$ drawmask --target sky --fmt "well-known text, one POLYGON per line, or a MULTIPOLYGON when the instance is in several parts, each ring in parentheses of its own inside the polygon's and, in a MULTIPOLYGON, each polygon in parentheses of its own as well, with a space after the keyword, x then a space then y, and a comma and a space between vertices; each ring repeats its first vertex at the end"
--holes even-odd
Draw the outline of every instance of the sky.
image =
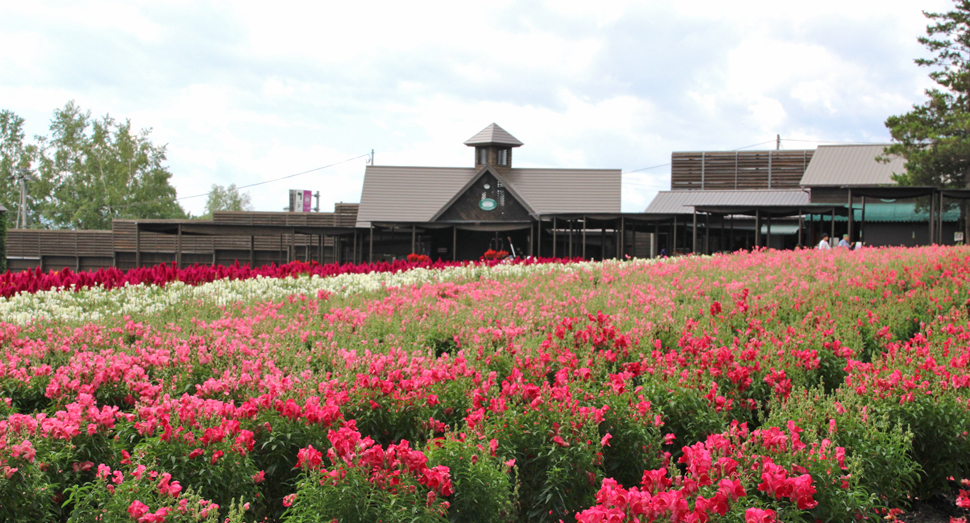
POLYGON ((376 165, 473 166, 473 151, 461 143, 494 121, 524 143, 514 154, 515 167, 610 168, 623 170, 622 211, 643 211, 658 190, 669 189, 671 152, 775 148, 778 135, 783 149, 812 149, 820 143, 885 143, 891 138, 883 122, 921 102, 931 81, 913 59, 929 54, 917 41, 929 23, 921 11, 940 12, 953 7, 949 0, 821 0, 806 2, 695 0, 690 2, 586 0, 459 2, 287 2, 207 1, 76 1, 0 2, 0 106, 26 119, 27 135, 47 134, 52 112, 71 100, 94 115, 130 120, 134 128, 150 129, 152 142, 167 145, 167 164, 183 208, 201 215, 212 184, 245 186, 311 171, 247 189, 256 211, 283 211, 290 189, 320 191, 320 211, 332 211, 334 202, 359 202, 366 161, 372 149, 376 165))

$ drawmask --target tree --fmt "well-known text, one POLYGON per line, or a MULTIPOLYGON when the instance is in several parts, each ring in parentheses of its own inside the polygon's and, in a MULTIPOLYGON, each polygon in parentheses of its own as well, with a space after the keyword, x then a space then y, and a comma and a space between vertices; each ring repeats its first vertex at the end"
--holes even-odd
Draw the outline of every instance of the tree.
POLYGON ((906 173, 897 175, 897 182, 906 185, 931 185, 950 188, 970 187, 970 95, 970 0, 956 0, 954 10, 944 13, 923 13, 935 22, 927 26, 927 35, 917 40, 933 53, 934 57, 914 60, 918 65, 934 69, 929 75, 939 87, 926 90, 928 100, 904 115, 889 117, 886 122, 895 143, 885 149, 886 154, 896 154, 906 159, 906 173))
MULTIPOLYGON (((166 147, 153 144, 149 139, 150 129, 132 132, 130 120, 119 122, 108 115, 95 119, 72 101, 55 111, 49 127, 51 135, 34 137, 37 143, 23 146, 22 119, 7 110, 0 114, 6 115, 9 131, 3 131, 3 147, 0 151, 0 165, 35 166, 33 173, 36 179, 28 188, 28 203, 33 226, 51 228, 110 229, 112 219, 156 218, 185 218, 186 214, 176 200, 176 190, 170 183, 171 174, 164 164, 166 147)), ((19 188, 14 199, 10 188, 4 185, 0 192, 1 203, 9 209, 19 200, 19 188)))
MULTIPOLYGON (((15 176, 23 169, 29 169, 37 154, 36 146, 25 143, 25 136, 23 128, 24 120, 9 110, 1 110, 0 115, 0 202, 7 210, 6 216, 8 228, 13 228, 16 223, 17 213, 20 209, 20 188, 15 176)), ((35 215, 39 205, 35 200, 28 200, 28 210, 30 215, 35 215)))
POLYGON ((206 207, 206 213, 202 218, 211 218, 214 212, 219 211, 252 211, 253 207, 251 203, 251 198, 248 192, 240 193, 234 184, 230 184, 227 188, 220 185, 213 184, 207 198, 206 207))

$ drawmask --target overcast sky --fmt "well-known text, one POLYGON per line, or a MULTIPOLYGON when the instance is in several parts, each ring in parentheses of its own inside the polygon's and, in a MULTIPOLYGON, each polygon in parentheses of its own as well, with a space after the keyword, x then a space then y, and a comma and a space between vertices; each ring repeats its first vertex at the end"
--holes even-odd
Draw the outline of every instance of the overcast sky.
POLYGON ((108 2, 0 2, 0 106, 26 118, 28 134, 46 134, 52 111, 72 99, 95 115, 130 118, 135 128, 151 128, 153 142, 167 144, 168 162, 183 208, 200 215, 206 198, 185 198, 206 193, 212 184, 244 186, 340 162, 337 166, 249 189, 257 211, 282 211, 289 188, 321 191, 321 210, 331 211, 333 202, 359 202, 365 159, 346 160, 375 150, 377 165, 473 166, 473 153, 461 143, 494 121, 525 143, 513 157, 518 167, 618 168, 624 170, 623 211, 642 211, 658 190, 669 188, 669 162, 672 151, 772 148, 777 133, 785 149, 814 148, 818 142, 885 142, 890 138, 882 122, 920 102, 931 81, 912 59, 927 54, 917 41, 928 23, 920 10, 945 11, 953 5, 947 0, 683 1, 634 2, 573 0, 465 2, 233 2, 108 2))

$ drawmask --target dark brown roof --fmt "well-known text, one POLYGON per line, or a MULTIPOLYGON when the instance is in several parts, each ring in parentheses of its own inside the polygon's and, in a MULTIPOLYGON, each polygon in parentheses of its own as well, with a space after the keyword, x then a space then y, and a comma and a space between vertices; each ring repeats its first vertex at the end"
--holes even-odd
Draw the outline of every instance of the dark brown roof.
MULTIPOLYGON (((358 227, 367 227, 372 222, 428 222, 482 170, 466 168, 369 166, 366 169, 357 221, 358 227)), ((621 206, 621 171, 617 169, 514 169, 501 169, 501 176, 515 193, 537 214, 572 213, 619 213, 621 206)))
POLYGON ((692 214, 695 206, 743 206, 762 207, 777 206, 781 207, 804 206, 809 206, 809 196, 806 191, 799 189, 779 189, 775 190, 715 190, 703 191, 698 190, 682 191, 661 191, 654 198, 644 212, 654 214, 692 214))
POLYGON ((492 123, 484 129, 468 140, 463 143, 468 146, 485 145, 509 145, 513 147, 518 147, 524 144, 495 123, 492 123))

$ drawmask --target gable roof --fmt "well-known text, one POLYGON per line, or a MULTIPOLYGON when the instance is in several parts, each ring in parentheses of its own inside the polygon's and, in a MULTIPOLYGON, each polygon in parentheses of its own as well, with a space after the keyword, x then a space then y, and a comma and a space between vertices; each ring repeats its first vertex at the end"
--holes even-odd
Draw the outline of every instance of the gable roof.
POLYGON ((534 216, 537 214, 527 200, 519 194, 509 182, 494 169, 486 165, 480 169, 478 173, 474 176, 457 192, 431 217, 429 221, 435 221, 443 214, 471 187, 483 176, 488 173, 495 177, 530 214, 534 216))
POLYGON ((501 145, 509 145, 513 147, 518 147, 524 144, 495 123, 492 123, 474 136, 463 143, 468 146, 483 145, 490 145, 494 144, 501 145))
POLYGON ((882 156, 884 148, 889 144, 878 145, 830 145, 818 147, 800 182, 801 186, 888 185, 897 185, 892 178, 893 173, 905 173, 905 159, 893 155, 888 163, 877 161, 875 157, 882 156))
POLYGON ((771 206, 786 207, 809 206, 809 193, 800 189, 775 189, 773 190, 698 190, 664 191, 659 192, 647 207, 644 213, 660 214, 692 214, 695 206, 727 206, 738 207, 742 206, 761 207, 771 206))
MULTIPOLYGON (((483 169, 466 168, 366 166, 365 174, 357 220, 357 227, 368 227, 373 222, 429 222, 471 183, 482 174, 483 169)), ((499 177, 515 198, 536 214, 571 213, 614 213, 621 211, 621 171, 617 169, 503 169, 499 177)))

